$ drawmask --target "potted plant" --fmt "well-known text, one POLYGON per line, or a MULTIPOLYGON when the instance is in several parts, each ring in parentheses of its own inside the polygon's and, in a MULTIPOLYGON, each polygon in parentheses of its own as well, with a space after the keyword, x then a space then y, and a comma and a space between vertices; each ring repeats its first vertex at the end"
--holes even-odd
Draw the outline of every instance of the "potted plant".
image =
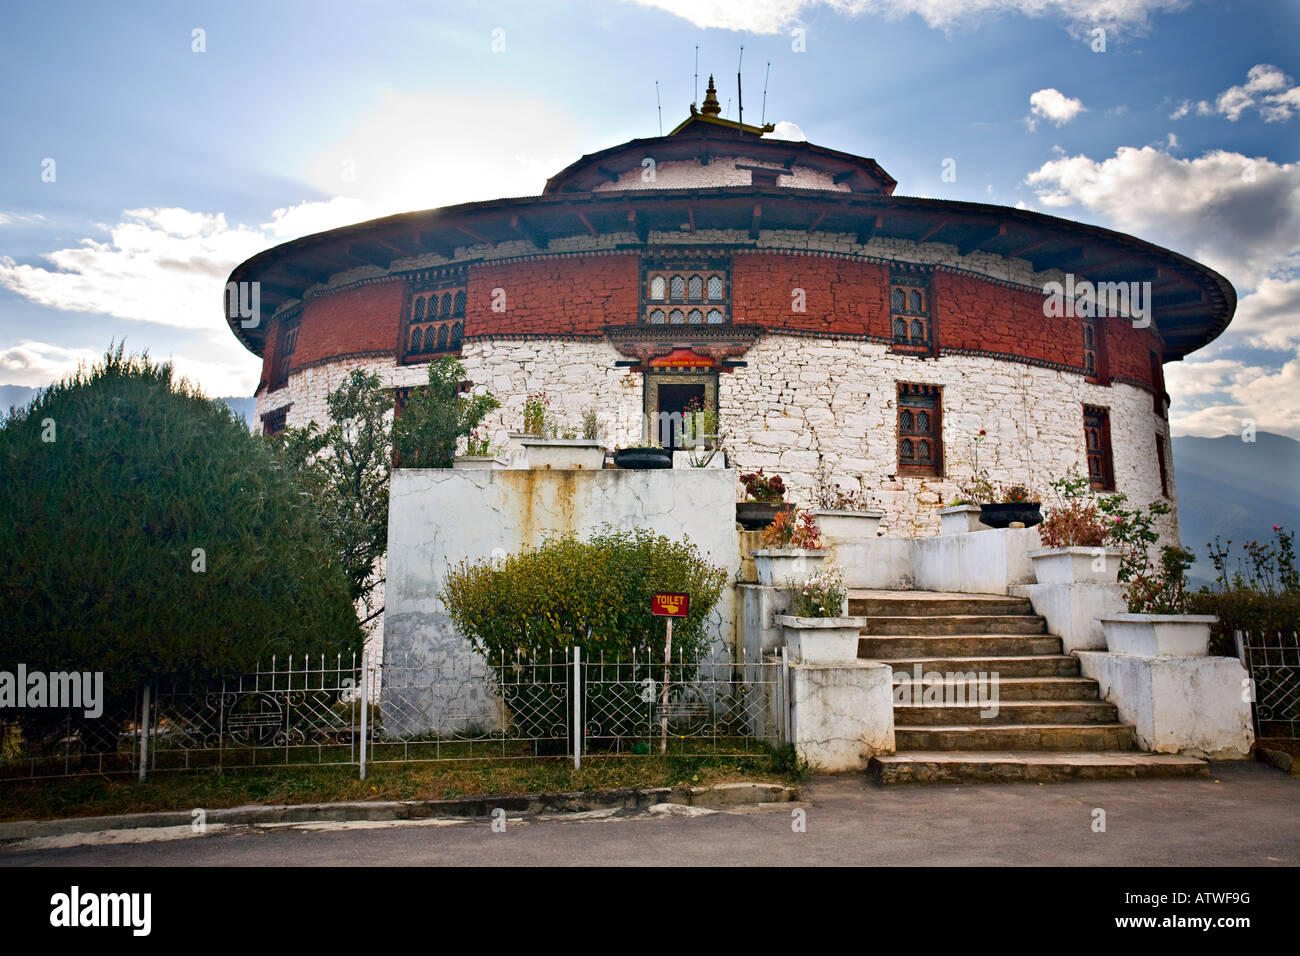
POLYGON ((1210 628, 1218 619, 1213 615, 1188 614, 1190 595, 1187 589, 1186 572, 1194 560, 1194 553, 1181 547, 1165 546, 1161 550, 1159 571, 1144 567, 1133 574, 1125 594, 1128 613, 1099 618, 1109 652, 1144 657, 1196 657, 1209 655, 1210 628))
POLYGON ((702 398, 694 398, 688 404, 682 415, 682 437, 687 447, 713 448, 718 439, 719 427, 718 414, 714 411, 705 409, 702 398))
POLYGON ((778 512, 762 534, 763 549, 752 551, 758 583, 765 586, 786 587, 792 584, 795 580, 819 569, 827 553, 823 548, 817 523, 811 512, 801 509, 778 512))
POLYGON ((472 430, 467 439, 466 454, 453 458, 453 470, 495 470, 507 467, 508 461, 499 447, 492 444, 486 428, 479 426, 472 430))
MULTIPOLYGON (((552 418, 549 412, 549 398, 543 393, 529 394, 525 403, 523 432, 518 436, 524 452, 522 467, 532 469, 581 470, 601 470, 604 466, 606 450, 597 436, 578 438, 579 428, 575 426, 561 425, 552 418)), ((589 410, 594 424, 594 410, 589 410)), ((598 422, 594 430, 598 432, 598 422)), ((586 420, 584 416, 584 435, 586 420)))
POLYGON ((846 615, 847 591, 843 582, 843 568, 831 565, 790 588, 792 614, 778 616, 791 658, 796 663, 849 663, 857 660, 858 641, 866 618, 846 615))
POLYGON ((767 527, 779 512, 787 511, 791 508, 784 503, 785 485, 780 475, 766 476, 761 468, 755 472, 740 475, 740 480, 745 489, 746 499, 736 504, 736 519, 745 530, 760 530, 767 527))
POLYGON ((819 464, 816 474, 817 486, 814 493, 814 515, 823 534, 829 538, 846 539, 875 537, 884 512, 876 508, 870 494, 861 489, 846 491, 833 479, 823 457, 819 453, 819 464))
POLYGON ((981 504, 981 522, 993 528, 1005 528, 1017 522, 1027 528, 1041 523, 1040 502, 1033 500, 1033 494, 1026 486, 1019 484, 1000 487, 993 502, 981 504))
POLYGON ((1120 548, 1107 546, 1114 524, 1105 520, 1095 503, 1084 498, 1089 486, 1088 480, 1074 472, 1050 483, 1059 504, 1052 508, 1039 526, 1039 535, 1044 549, 1028 552, 1038 583, 1080 583, 1113 584, 1117 582, 1122 554, 1120 548))
POLYGON ((987 469, 981 467, 979 462, 980 448, 987 439, 986 431, 982 429, 969 441, 972 478, 960 486, 958 496, 945 507, 939 510, 941 525, 941 535, 947 535, 985 530, 989 530, 990 526, 981 522, 983 504, 995 502, 996 490, 990 481, 987 469))

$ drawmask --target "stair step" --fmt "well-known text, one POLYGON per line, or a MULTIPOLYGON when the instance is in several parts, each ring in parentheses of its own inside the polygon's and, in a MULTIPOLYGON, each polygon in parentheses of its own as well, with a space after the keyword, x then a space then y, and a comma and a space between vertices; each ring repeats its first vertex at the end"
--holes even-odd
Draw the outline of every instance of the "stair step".
POLYGON ((1063 649, 1060 637, 1042 634, 1000 634, 929 635, 923 634, 865 635, 859 638, 858 657, 883 661, 924 657, 974 657, 993 658, 1035 655, 1060 655, 1063 649))
POLYGON ((958 593, 905 591, 901 592, 850 590, 848 597, 850 615, 894 616, 994 614, 1004 615, 1033 613, 1029 599, 1002 595, 987 595, 958 593))
POLYGON ((1098 701, 1041 700, 1021 701, 1002 700, 999 695, 995 713, 991 702, 987 709, 977 703, 970 705, 894 705, 895 724, 912 727, 947 726, 972 726, 985 727, 995 725, 1021 726, 1026 725, 1070 725, 1091 726, 1117 723, 1118 713, 1114 704, 1098 701))
POLYGON ((1055 751, 1059 752, 1132 750, 1136 748, 1135 730, 1131 725, 1113 723, 1099 724, 1068 724, 1054 723, 997 725, 986 723, 980 724, 944 725, 907 725, 895 723, 895 748, 900 752, 917 750, 938 751, 1055 751))
POLYGON ((996 657, 959 655, 937 656, 919 655, 886 659, 863 653, 860 640, 858 659, 883 661, 890 664, 896 673, 901 670, 911 672, 918 663, 924 672, 998 672, 1001 679, 1022 678, 1079 677, 1080 667, 1077 657, 1061 654, 1027 654, 996 657))
POLYGON ((1008 782, 1019 781, 1046 782, 1154 777, 1209 777, 1209 766, 1205 761, 1180 755, 1106 751, 1098 752, 1002 752, 909 751, 872 757, 867 772, 882 784, 1008 782))
POLYGON ((1045 619, 1038 615, 1028 614, 999 615, 995 614, 948 614, 944 615, 885 615, 867 616, 861 633, 865 635, 927 635, 1046 634, 1045 619))
MULTIPOLYGON (((1095 701, 1099 697, 1097 681, 1088 678, 1065 676, 1042 676, 1008 677, 1000 674, 998 692, 1000 701, 1095 701)), ((945 699, 952 699, 947 696, 949 686, 969 682, 966 678, 948 680, 949 674, 992 673, 997 672, 1002 659, 994 659, 986 662, 988 666, 980 668, 952 669, 945 671, 922 669, 922 675, 936 672, 944 675, 944 679, 937 681, 936 685, 945 699)), ((910 668, 902 671, 910 682, 914 678, 914 672, 910 668)), ((901 681, 897 678, 900 671, 896 667, 894 683, 896 687, 901 681)))

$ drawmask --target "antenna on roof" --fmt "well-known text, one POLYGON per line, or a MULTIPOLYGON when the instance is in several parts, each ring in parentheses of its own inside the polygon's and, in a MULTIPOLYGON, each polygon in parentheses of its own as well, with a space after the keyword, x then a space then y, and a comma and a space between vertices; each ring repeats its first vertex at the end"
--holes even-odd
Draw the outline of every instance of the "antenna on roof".
POLYGON ((770 75, 770 60, 767 64, 765 76, 765 81, 763 93, 762 108, 760 126, 765 126, 765 107, 768 82, 770 75))
POLYGON ((699 74, 698 69, 698 44, 695 47, 695 62, 694 85, 694 97, 692 103, 699 103, 698 90, 698 78, 699 74))
POLYGON ((663 136, 662 125, 662 109, 658 79, 655 82, 659 124, 659 134, 661 138, 663 136))
POLYGON ((738 131, 743 132, 743 95, 741 89, 741 65, 743 62, 743 43, 740 47, 740 54, 738 62, 737 85, 738 97, 738 131))

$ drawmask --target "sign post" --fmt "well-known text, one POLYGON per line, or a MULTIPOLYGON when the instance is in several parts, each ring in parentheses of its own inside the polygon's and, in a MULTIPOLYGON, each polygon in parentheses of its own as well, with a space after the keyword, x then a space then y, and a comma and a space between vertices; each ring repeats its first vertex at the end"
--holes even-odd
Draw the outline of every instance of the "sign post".
POLYGON ((666 754, 666 750, 672 638, 672 622, 675 617, 686 617, 689 612, 689 595, 685 593, 670 593, 660 592, 653 595, 652 604, 652 615, 666 617, 665 668, 661 708, 661 754, 666 754))

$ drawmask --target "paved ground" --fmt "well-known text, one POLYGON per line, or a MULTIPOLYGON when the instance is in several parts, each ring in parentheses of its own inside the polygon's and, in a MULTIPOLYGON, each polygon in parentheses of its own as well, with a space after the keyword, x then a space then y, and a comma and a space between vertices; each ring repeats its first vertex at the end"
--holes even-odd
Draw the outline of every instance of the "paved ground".
POLYGON ((817 779, 805 788, 805 802, 713 812, 689 808, 630 815, 591 814, 582 818, 512 819, 502 832, 494 832, 488 820, 304 825, 263 828, 235 827, 195 837, 186 829, 133 836, 150 842, 55 847, 47 845, 0 849, 0 865, 129 865, 262 866, 364 864, 400 865, 729 864, 806 865, 1039 865, 1300 866, 1300 781, 1262 763, 1214 764, 1210 780, 1105 781, 1096 783, 878 787, 857 776, 817 779), (1095 809, 1105 810, 1105 832, 1094 832, 1095 809), (795 812, 805 815, 806 832, 794 832, 795 812))

